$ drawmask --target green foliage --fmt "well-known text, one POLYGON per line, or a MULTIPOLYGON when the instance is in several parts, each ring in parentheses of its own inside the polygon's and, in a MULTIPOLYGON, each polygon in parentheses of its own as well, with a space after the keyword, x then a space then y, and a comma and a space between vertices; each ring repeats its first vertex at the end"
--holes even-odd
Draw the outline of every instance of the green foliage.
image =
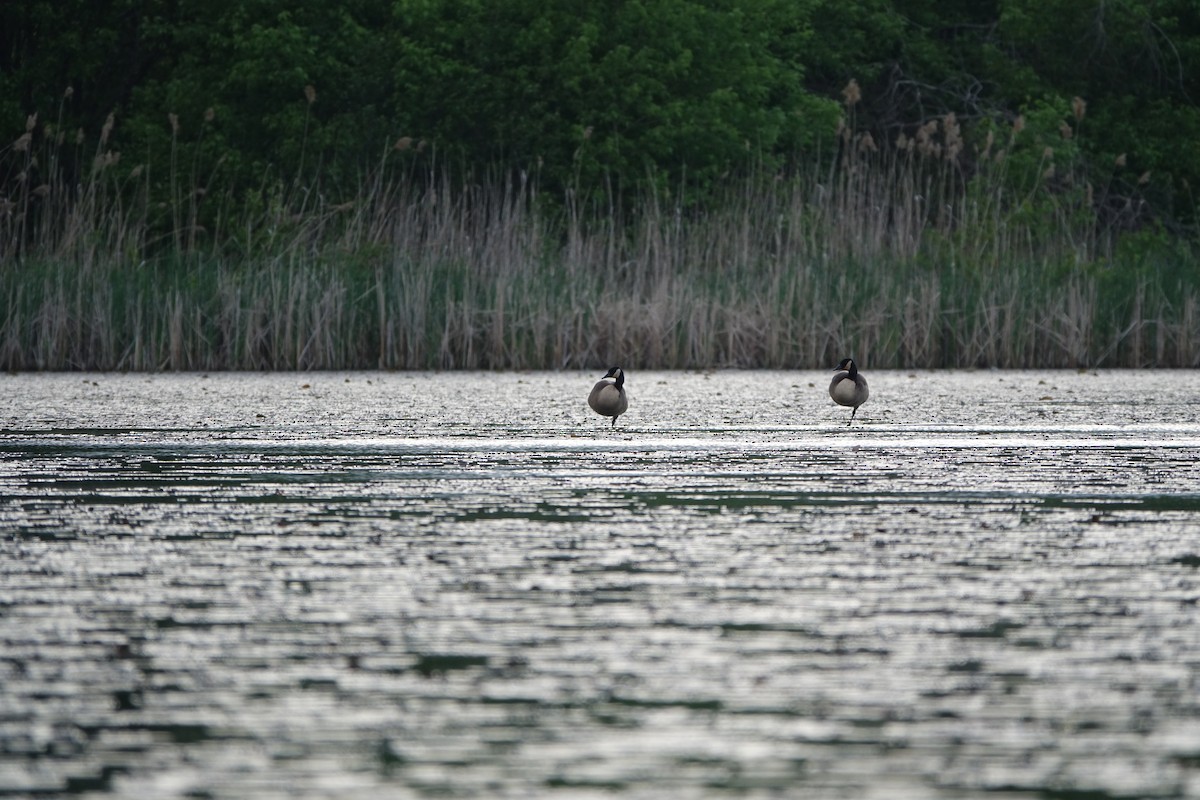
POLYGON ((1117 234, 1159 220, 1176 235, 1194 235, 1197 220, 1193 193, 1200 171, 1200 7, 1192 0, 908 0, 601 0, 351 0, 303 5, 279 0, 28 0, 0 5, 0 122, 18 142, 29 118, 33 148, 0 150, 0 199, 29 206, 18 227, 27 237, 39 212, 33 188, 85 186, 103 163, 108 197, 143 204, 152 229, 144 245, 246 249, 239 224, 279 206, 301 211, 353 201, 377 181, 386 185, 420 174, 453 174, 459 188, 496 175, 528 177, 552 200, 632 198, 648 187, 691 210, 715 201, 726 183, 751 174, 789 174, 829 166, 839 116, 884 148, 953 111, 968 145, 939 192, 950 197, 978 173, 988 187, 999 170, 1014 213, 1033 219, 1093 210, 1117 234), (1002 166, 981 159, 988 131, 1007 159, 1002 166), (861 86, 861 101, 848 106, 840 93, 852 78, 861 86), (1020 116, 1026 129, 1009 143, 1010 126, 1020 116))
POLYGON ((1196 270, 1197 254, 1194 245, 1171 234, 1160 226, 1151 226, 1121 238, 1114 253, 1113 262, 1099 265, 1098 270, 1108 284, 1120 293, 1132 294, 1132 289, 1138 284, 1153 284, 1180 298, 1187 292, 1200 289, 1200 271, 1196 270), (1113 263, 1121 265, 1121 270, 1113 269, 1113 263))
POLYGON ((1189 218, 1196 210, 1187 203, 1172 203, 1166 196, 1200 175, 1200 154, 1184 143, 1200 138, 1200 35, 1200 7, 1188 0, 1119 0, 1098 5, 1090 0, 1064 0, 1053 4, 1031 0, 1008 0, 1000 17, 999 32, 1009 43, 1014 59, 1025 65, 1024 81, 1002 85, 1001 102, 1022 102, 1031 95, 1049 93, 1087 98, 1089 112, 1082 126, 1087 148, 1103 170, 1115 155, 1128 153, 1128 166, 1136 177, 1150 170, 1166 206, 1189 218))
POLYGON ((837 104, 806 91, 803 53, 813 41, 811 19, 817 0, 678 0, 610 3, 456 0, 370 0, 297 6, 282 0, 216 0, 201 7, 179 0, 83 2, 5 4, 3 42, 14 55, 0 75, 4 120, 15 131, 27 113, 47 115, 68 85, 74 92, 69 123, 94 137, 108 114, 116 111, 116 126, 103 146, 124 155, 125 165, 150 164, 156 192, 179 204, 182 190, 209 193, 218 177, 231 197, 278 181, 346 194, 387 158, 403 168, 407 162, 437 158, 471 175, 482 169, 535 172, 549 189, 597 190, 614 183, 637 187, 648 181, 705 192, 723 175, 785 160, 833 133, 837 104))
POLYGON ((793 54, 809 39, 809 4, 790 2, 701 2, 682 0, 649 3, 439 2, 403 0, 394 4, 398 31, 396 85, 401 98, 398 111, 416 133, 459 159, 520 169, 537 168, 551 184, 595 187, 610 179, 637 185, 649 174, 671 186, 685 178, 701 187, 764 154, 789 153, 831 133, 836 116, 833 104, 805 94, 802 67, 793 54))
POLYGON ((1107 182, 1114 159, 1124 153, 1129 179, 1108 188, 1147 197, 1157 212, 1194 224, 1197 210, 1190 189, 1200 178, 1200 149, 1191 145, 1200 135, 1200 6, 1190 0, 988 0, 866 0, 852 4, 825 0, 814 17, 814 45, 805 59, 812 88, 831 97, 852 77, 863 87, 863 102, 855 109, 857 126, 871 128, 878 140, 889 140, 951 110, 968 129, 1035 113, 1041 103, 1061 108, 1078 96, 1087 102, 1086 118, 1077 129, 1084 172, 1093 183, 1107 182), (1137 179, 1150 171, 1150 184, 1138 189, 1137 179))

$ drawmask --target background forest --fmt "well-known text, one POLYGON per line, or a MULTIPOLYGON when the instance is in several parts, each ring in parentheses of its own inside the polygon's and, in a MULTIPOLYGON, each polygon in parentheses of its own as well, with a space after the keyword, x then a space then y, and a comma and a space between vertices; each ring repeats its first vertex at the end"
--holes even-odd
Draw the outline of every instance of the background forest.
POLYGON ((1193 186, 1200 185, 1200 8, 1193 0, 668 0, 625 2, 549 0, 362 0, 302 4, 268 0, 21 0, 0 5, 0 152, 0 367, 11 369, 575 368, 621 360, 629 368, 829 366, 849 354, 866 367, 1200 365, 1200 238, 1193 186))

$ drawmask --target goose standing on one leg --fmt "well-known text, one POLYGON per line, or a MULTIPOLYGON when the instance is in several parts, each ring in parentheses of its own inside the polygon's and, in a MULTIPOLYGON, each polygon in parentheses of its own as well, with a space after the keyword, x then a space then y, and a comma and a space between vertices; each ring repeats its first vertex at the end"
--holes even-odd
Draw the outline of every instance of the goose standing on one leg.
POLYGON ((829 393, 834 402, 843 406, 849 406, 853 408, 849 424, 851 424, 857 412, 857 408, 867 401, 869 394, 867 381, 858 371, 857 365, 850 357, 841 361, 836 368, 837 372, 832 379, 829 389, 829 393))
POLYGON ((624 387, 624 373, 620 367, 612 367, 600 381, 595 384, 588 397, 588 404, 598 414, 612 417, 612 427, 614 427, 618 417, 628 409, 628 400, 624 387))

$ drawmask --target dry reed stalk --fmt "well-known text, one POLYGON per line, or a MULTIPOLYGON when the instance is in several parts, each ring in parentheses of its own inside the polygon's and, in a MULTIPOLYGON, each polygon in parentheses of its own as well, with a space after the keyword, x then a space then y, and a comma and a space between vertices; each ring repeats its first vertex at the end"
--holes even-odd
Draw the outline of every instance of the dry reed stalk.
POLYGON ((903 318, 899 362, 899 366, 929 368, 937 365, 939 356, 935 335, 942 317, 940 289, 935 276, 926 276, 919 280, 916 287, 908 292, 903 301, 903 318))
POLYGON ((1177 349, 1178 353, 1177 361, 1180 366, 1193 367, 1200 366, 1200 300, 1194 292, 1186 292, 1182 298, 1177 349))

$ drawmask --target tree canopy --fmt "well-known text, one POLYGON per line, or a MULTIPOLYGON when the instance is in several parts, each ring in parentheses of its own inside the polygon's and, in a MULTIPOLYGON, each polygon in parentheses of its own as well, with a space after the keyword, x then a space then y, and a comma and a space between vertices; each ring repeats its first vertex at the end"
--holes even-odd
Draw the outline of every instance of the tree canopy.
POLYGON ((277 0, 27 0, 0 5, 0 119, 13 136, 52 137, 80 130, 84 144, 60 154, 84 171, 95 149, 122 153, 121 168, 168 163, 185 143, 192 170, 249 187, 282 180, 344 192, 383 160, 426 160, 458 171, 499 170, 536 174, 547 188, 686 183, 702 191, 730 173, 765 166, 774 169, 828 153, 842 117, 885 144, 950 111, 974 140, 1022 115, 1049 142, 1068 136, 1089 168, 1108 175, 1121 162, 1131 183, 1148 180, 1159 214, 1185 220, 1193 216, 1191 189, 1200 175, 1200 5, 1188 0, 605 0, 353 0, 302 5, 277 0), (850 108, 842 90, 856 80, 862 98, 850 108))

